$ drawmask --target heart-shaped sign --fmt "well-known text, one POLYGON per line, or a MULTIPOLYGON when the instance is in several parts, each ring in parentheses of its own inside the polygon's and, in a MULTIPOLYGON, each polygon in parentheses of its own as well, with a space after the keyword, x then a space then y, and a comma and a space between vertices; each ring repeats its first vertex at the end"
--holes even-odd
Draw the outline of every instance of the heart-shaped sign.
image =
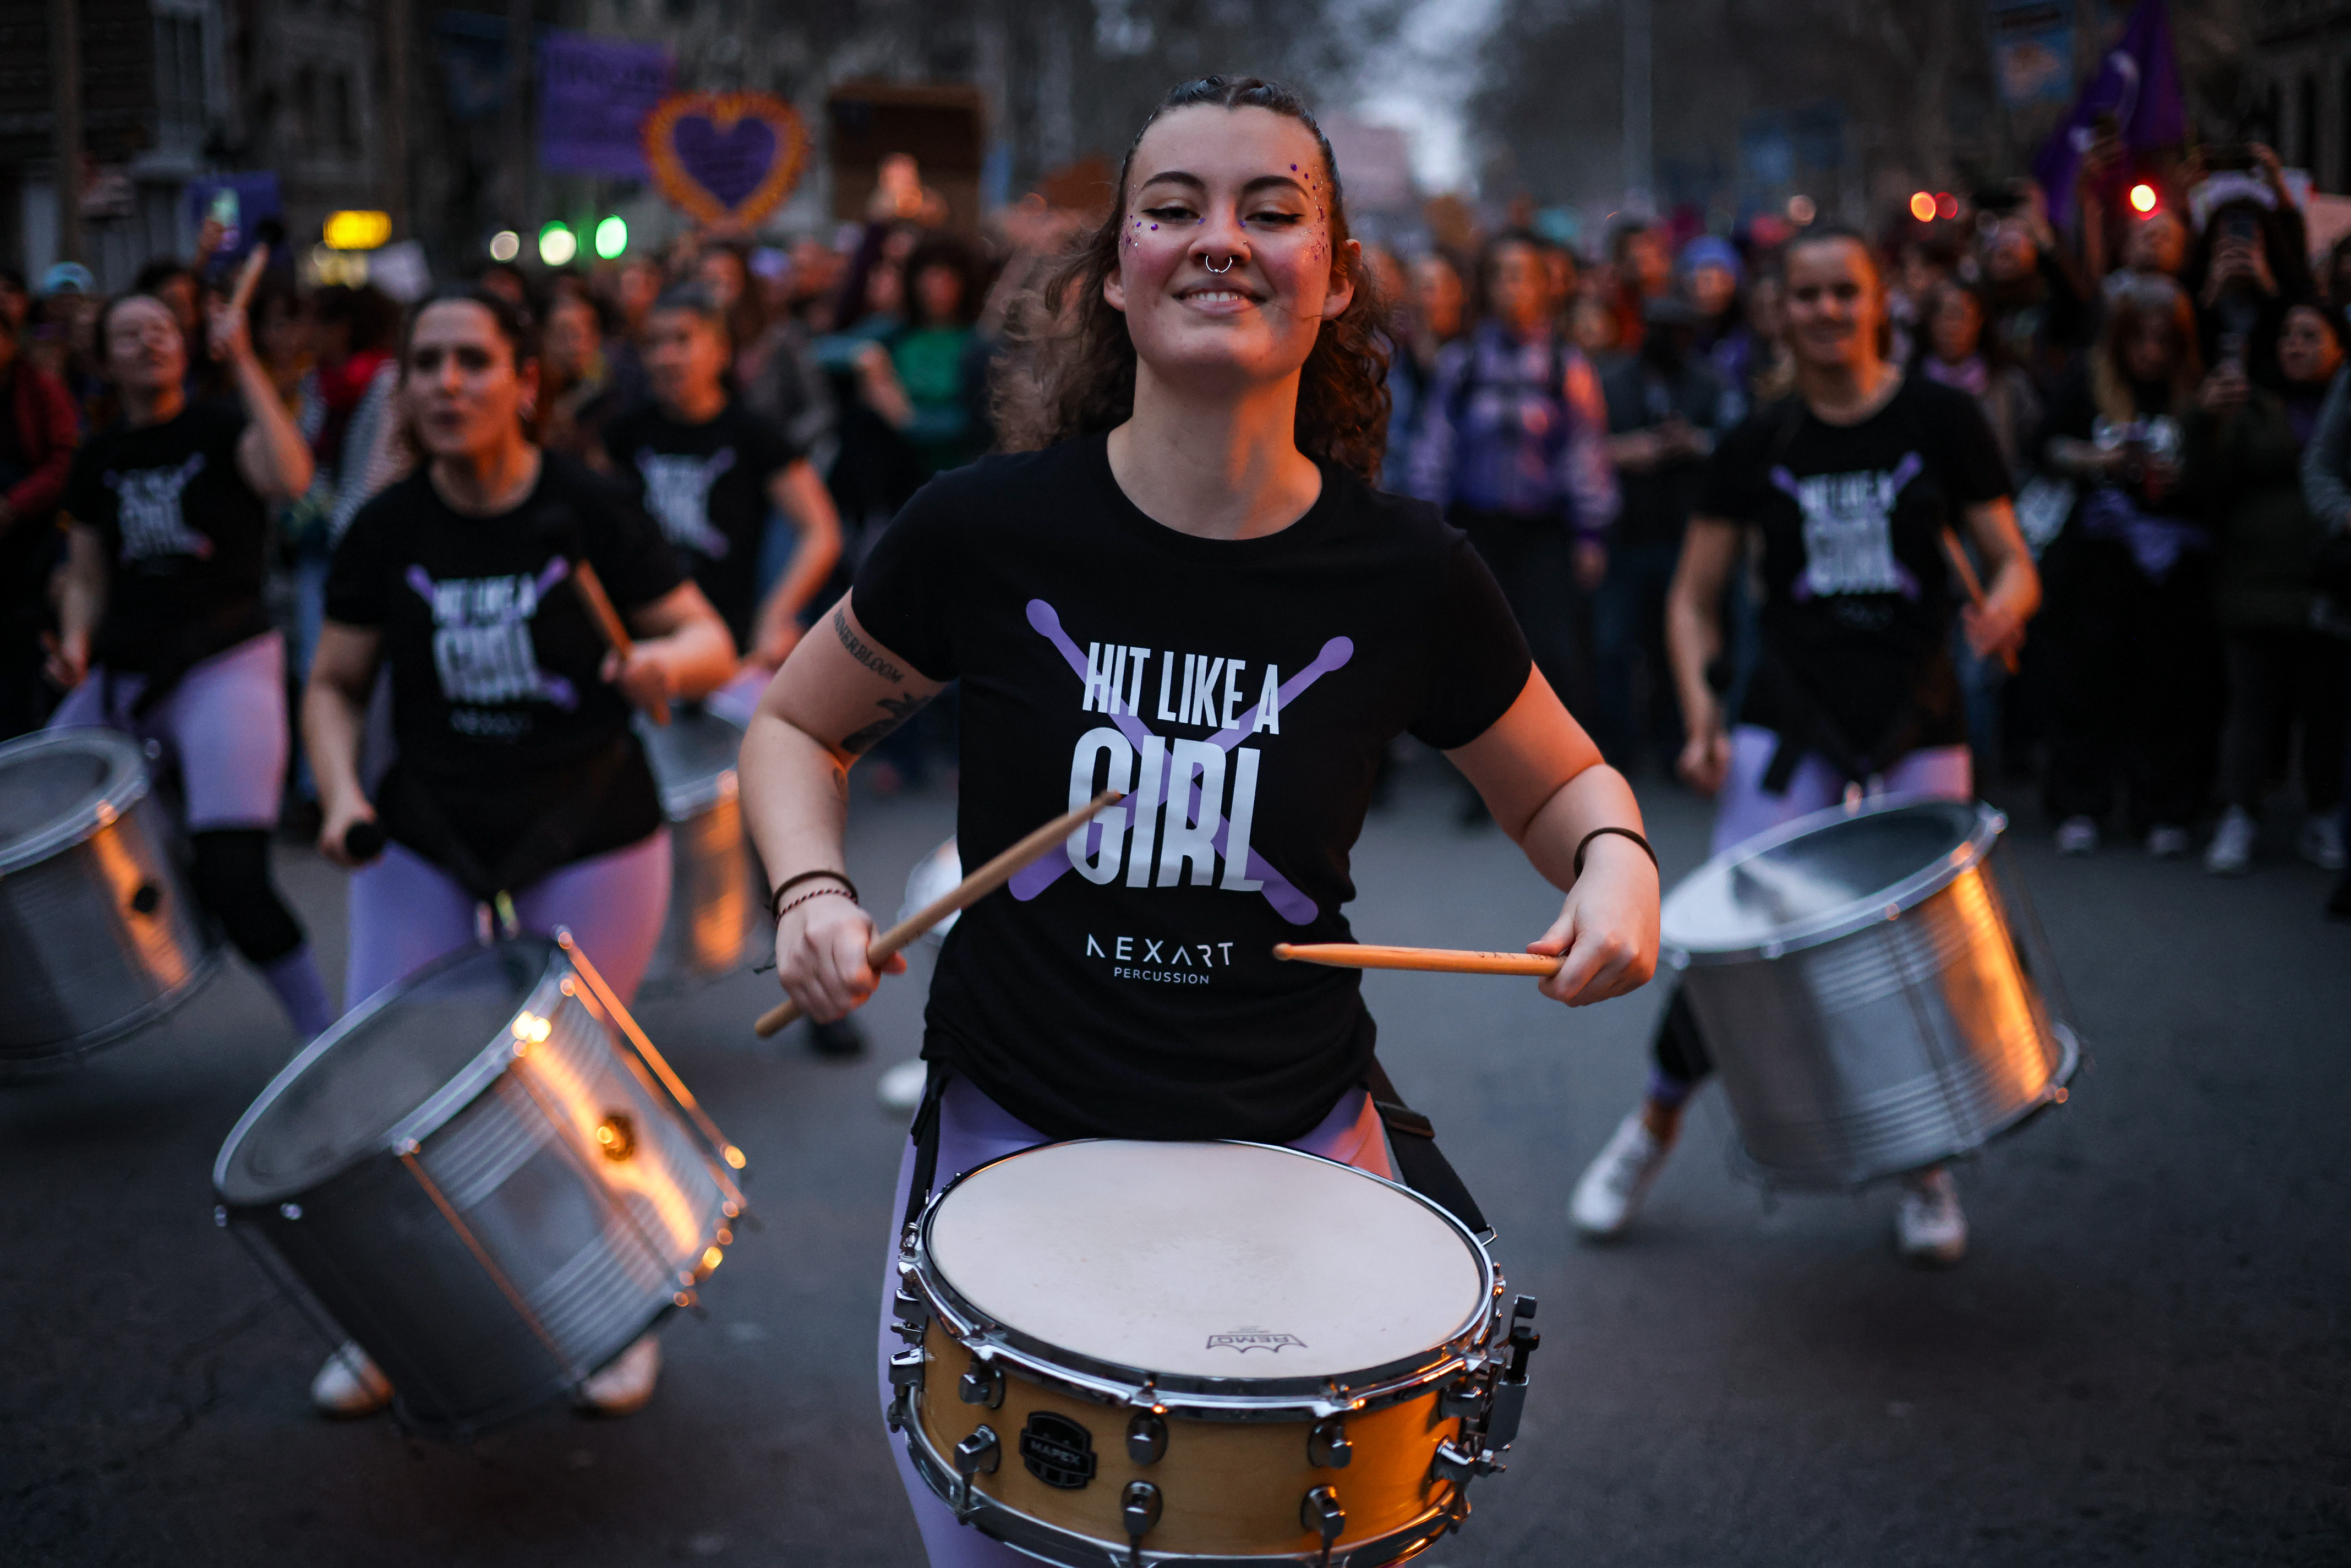
POLYGON ((753 225, 781 202, 796 183, 805 162, 809 141, 801 120, 790 103, 766 92, 694 92, 665 98, 645 120, 643 134, 646 161, 659 187, 669 200, 704 224, 753 225))

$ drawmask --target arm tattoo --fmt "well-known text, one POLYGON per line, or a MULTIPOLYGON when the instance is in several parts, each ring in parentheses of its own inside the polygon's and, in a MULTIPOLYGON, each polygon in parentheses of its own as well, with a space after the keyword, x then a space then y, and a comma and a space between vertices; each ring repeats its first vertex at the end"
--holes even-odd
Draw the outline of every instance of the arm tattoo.
POLYGON ((861 756, 899 727, 931 700, 927 697, 906 695, 879 698, 876 706, 886 711, 884 717, 844 737, 840 749, 852 757, 861 756))
POLYGON ((852 632, 842 610, 836 608, 832 619, 833 627, 841 644, 860 664, 890 682, 902 682, 906 677, 901 670, 852 632))

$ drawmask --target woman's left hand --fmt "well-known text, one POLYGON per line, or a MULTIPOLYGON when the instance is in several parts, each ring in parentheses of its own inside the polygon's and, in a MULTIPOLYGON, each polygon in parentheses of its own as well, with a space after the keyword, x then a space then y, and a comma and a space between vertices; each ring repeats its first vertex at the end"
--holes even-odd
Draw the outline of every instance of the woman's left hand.
POLYGON ((674 698, 674 685, 661 649, 649 641, 635 643, 624 663, 617 651, 608 652, 601 665, 602 679, 618 686, 625 698, 635 707, 655 712, 674 698))
POLYGON ((1626 994, 1646 983, 1655 972, 1658 956, 1660 889, 1656 869, 1637 844, 1612 833, 1591 840, 1585 850, 1585 869, 1566 895, 1560 915, 1541 938, 1527 946, 1527 952, 1548 956, 1566 956, 1559 972, 1540 983, 1541 994, 1572 1007, 1586 1006, 1626 994))

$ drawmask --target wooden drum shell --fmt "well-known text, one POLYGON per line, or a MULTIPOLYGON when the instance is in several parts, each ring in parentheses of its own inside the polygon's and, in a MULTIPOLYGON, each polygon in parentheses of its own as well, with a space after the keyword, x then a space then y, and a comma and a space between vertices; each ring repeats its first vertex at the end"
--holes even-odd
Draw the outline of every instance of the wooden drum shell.
POLYGON ((1345 1468, 1317 1467, 1308 1454, 1314 1420, 1205 1420, 1167 1410, 1165 1452, 1151 1465, 1138 1465, 1128 1457, 1124 1434, 1136 1407, 1084 1401, 1005 1369, 999 1406, 963 1404, 956 1386, 975 1357, 933 1318, 925 1328, 925 1368, 915 1399, 922 1436, 942 1460, 984 1423, 998 1435, 1000 1450, 995 1470, 972 1478, 977 1491, 1021 1515, 1123 1553, 1129 1542, 1120 1514, 1122 1494, 1130 1481, 1147 1481, 1160 1490, 1164 1512, 1143 1543, 1145 1552, 1220 1557, 1320 1555, 1323 1542, 1305 1527, 1301 1511, 1309 1490, 1328 1485, 1345 1511, 1345 1527, 1332 1548, 1334 1559, 1364 1542, 1392 1535, 1453 1506, 1455 1488, 1435 1475, 1436 1449, 1461 1430, 1458 1417, 1439 1417, 1437 1386, 1400 1403, 1341 1416, 1352 1453, 1345 1468), (1091 1436, 1096 1469, 1092 1480, 1074 1490, 1048 1485, 1030 1472, 1020 1458, 1020 1434, 1038 1411, 1072 1422, 1091 1436))

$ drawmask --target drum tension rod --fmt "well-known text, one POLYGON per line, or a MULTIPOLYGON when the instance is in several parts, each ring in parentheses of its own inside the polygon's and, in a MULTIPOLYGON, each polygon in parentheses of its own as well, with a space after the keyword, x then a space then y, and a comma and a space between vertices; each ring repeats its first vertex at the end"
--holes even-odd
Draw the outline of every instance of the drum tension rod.
POLYGON ((1130 1541, 1129 1568, 1144 1568, 1141 1542, 1159 1522, 1163 1508, 1161 1490, 1149 1481, 1136 1480, 1127 1483, 1121 1495, 1121 1519, 1130 1541))
POLYGON ((1322 1543, 1322 1568, 1329 1568, 1332 1546, 1345 1527, 1346 1517, 1334 1488, 1325 1484, 1311 1490, 1301 1501, 1301 1519, 1304 1528, 1319 1535, 1322 1543))
POLYGON ((1000 1444, 997 1435, 989 1426, 982 1424, 956 1445, 951 1456, 954 1467, 960 1479, 959 1500, 954 1504, 959 1519, 967 1519, 975 1508, 974 1492, 975 1477, 981 1474, 992 1474, 997 1470, 1000 1454, 1000 1444))

